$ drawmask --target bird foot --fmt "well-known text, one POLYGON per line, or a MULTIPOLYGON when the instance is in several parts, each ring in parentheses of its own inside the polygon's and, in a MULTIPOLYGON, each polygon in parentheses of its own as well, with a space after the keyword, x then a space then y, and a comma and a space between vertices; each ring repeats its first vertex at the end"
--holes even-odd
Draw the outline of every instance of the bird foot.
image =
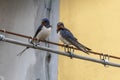
POLYGON ((65 45, 64 50, 66 52, 74 52, 74 50, 72 46, 65 45))
POLYGON ((73 58, 73 54, 72 54, 74 51, 73 47, 69 46, 70 45, 65 45, 64 47, 64 51, 68 53, 69 53, 71 60, 73 58))
POLYGON ((37 46, 41 44, 39 42, 35 42, 34 44, 33 42, 33 46, 37 46))
POLYGON ((69 55, 71 59, 73 58, 73 54, 72 53, 68 51, 69 55))

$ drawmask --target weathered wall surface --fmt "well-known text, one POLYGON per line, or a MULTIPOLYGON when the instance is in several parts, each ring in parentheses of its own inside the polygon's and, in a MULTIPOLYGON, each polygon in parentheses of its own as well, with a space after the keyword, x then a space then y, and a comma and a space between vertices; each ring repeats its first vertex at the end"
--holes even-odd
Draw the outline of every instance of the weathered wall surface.
MULTIPOLYGON (((23 47, 3 42, 0 42, 0 78, 4 80, 4 79, 7 80, 57 80, 57 55, 52 54, 52 56, 49 52, 43 51, 30 49, 25 52, 24 53, 22 56, 17 56, 17 52, 18 53, 25 48, 23 47), (51 56, 50 60, 49 61, 49 56, 51 56)), ((0 3, 0 29, 4 29, 6 30, 33 36, 34 32, 40 23, 42 18, 46 17, 50 19, 51 25, 53 26, 52 33, 49 39, 49 40, 57 42, 57 38, 52 38, 56 36, 56 24, 58 20, 58 9, 59 11, 58 4, 59 4, 58 0, 1 0, 0 3), (51 10, 49 11, 48 12, 47 8, 51 7, 51 10), (51 1, 51 5, 50 3, 51 1)), ((5 34, 6 37, 8 37, 21 40, 22 41, 26 41, 27 43, 27 39, 25 39, 18 37, 5 34)), ((49 47, 56 49, 57 49, 57 47, 52 45, 49 45, 49 47)), ((46 44, 42 43, 42 46, 48 46, 48 44, 44 45, 46 44)))
MULTIPOLYGON (((60 21, 63 21, 66 27, 69 28, 80 42, 89 47, 93 50, 99 52, 101 52, 107 54, 118 56, 120 56, 120 49, 119 51, 120 43, 120 0, 60 0, 60 21)), ((92 62, 75 59, 71 59, 61 56, 60 55, 59 62, 59 80, 120 80, 120 78, 119 73, 120 75, 120 69, 115 67, 111 67, 105 68, 103 65, 94 63, 92 62)), ((99 59, 99 56, 88 55, 84 55, 84 53, 79 51, 77 51, 74 53, 81 55, 97 58, 99 59)), ((117 63, 120 63, 120 60, 115 60, 111 58, 110 59, 111 63, 113 61, 117 63)))

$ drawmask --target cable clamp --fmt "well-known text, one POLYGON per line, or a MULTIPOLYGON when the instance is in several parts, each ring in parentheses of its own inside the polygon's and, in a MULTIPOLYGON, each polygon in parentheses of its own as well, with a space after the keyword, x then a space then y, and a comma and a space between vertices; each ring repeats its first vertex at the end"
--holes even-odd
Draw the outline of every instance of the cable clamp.
POLYGON ((0 35, 0 41, 2 41, 6 38, 5 37, 4 35, 0 35))

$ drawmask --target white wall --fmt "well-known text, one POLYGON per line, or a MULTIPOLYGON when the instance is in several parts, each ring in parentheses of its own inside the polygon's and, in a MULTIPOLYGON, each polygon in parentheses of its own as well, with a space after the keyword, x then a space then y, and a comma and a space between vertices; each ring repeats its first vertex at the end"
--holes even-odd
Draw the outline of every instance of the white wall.
MULTIPOLYGON (((2 77, 6 80, 47 80, 57 80, 57 55, 51 54, 45 51, 36 50, 30 49, 25 52, 22 56, 17 56, 17 52, 18 53, 25 48, 18 45, 11 44, 3 42, 0 42, 0 76, 2 77), (47 56, 51 55, 50 62, 48 61, 49 57, 47 56)), ((49 40, 56 42, 57 42, 57 38, 54 39, 52 38, 56 36, 56 24, 58 20, 58 4, 59 4, 58 0, 51 0, 52 2, 51 6, 52 8, 49 15, 49 12, 45 9, 44 4, 45 6, 44 0, 0 0, 0 29, 4 29, 9 31, 16 32, 22 34, 33 36, 34 32, 39 24, 40 24, 41 19, 45 17, 50 18, 51 23, 53 27, 52 32, 52 34, 49 40)), ((27 43, 27 39, 20 38, 18 37, 5 34, 6 37, 8 37, 21 40, 22 41, 26 41, 27 43)), ((47 7, 51 7, 49 5, 49 0, 45 0, 46 2, 47 7)), ((49 46, 52 48, 57 49, 57 47, 52 45, 49 46)), ((43 42, 42 44, 44 46, 45 46, 43 42)), ((3 32, 2 34, 4 34, 3 32)))

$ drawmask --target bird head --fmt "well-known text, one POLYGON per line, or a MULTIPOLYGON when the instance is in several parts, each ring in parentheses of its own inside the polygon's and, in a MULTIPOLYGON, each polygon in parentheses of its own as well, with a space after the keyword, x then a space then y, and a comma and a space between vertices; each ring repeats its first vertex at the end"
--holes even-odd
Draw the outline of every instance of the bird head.
POLYGON ((64 24, 62 22, 58 22, 57 27, 57 29, 64 28, 64 24))
POLYGON ((58 32, 58 31, 64 28, 64 24, 62 22, 58 22, 57 25, 57 34, 58 32))
POLYGON ((51 24, 50 23, 48 19, 47 18, 43 18, 42 20, 42 24, 43 26, 47 26, 51 24))

